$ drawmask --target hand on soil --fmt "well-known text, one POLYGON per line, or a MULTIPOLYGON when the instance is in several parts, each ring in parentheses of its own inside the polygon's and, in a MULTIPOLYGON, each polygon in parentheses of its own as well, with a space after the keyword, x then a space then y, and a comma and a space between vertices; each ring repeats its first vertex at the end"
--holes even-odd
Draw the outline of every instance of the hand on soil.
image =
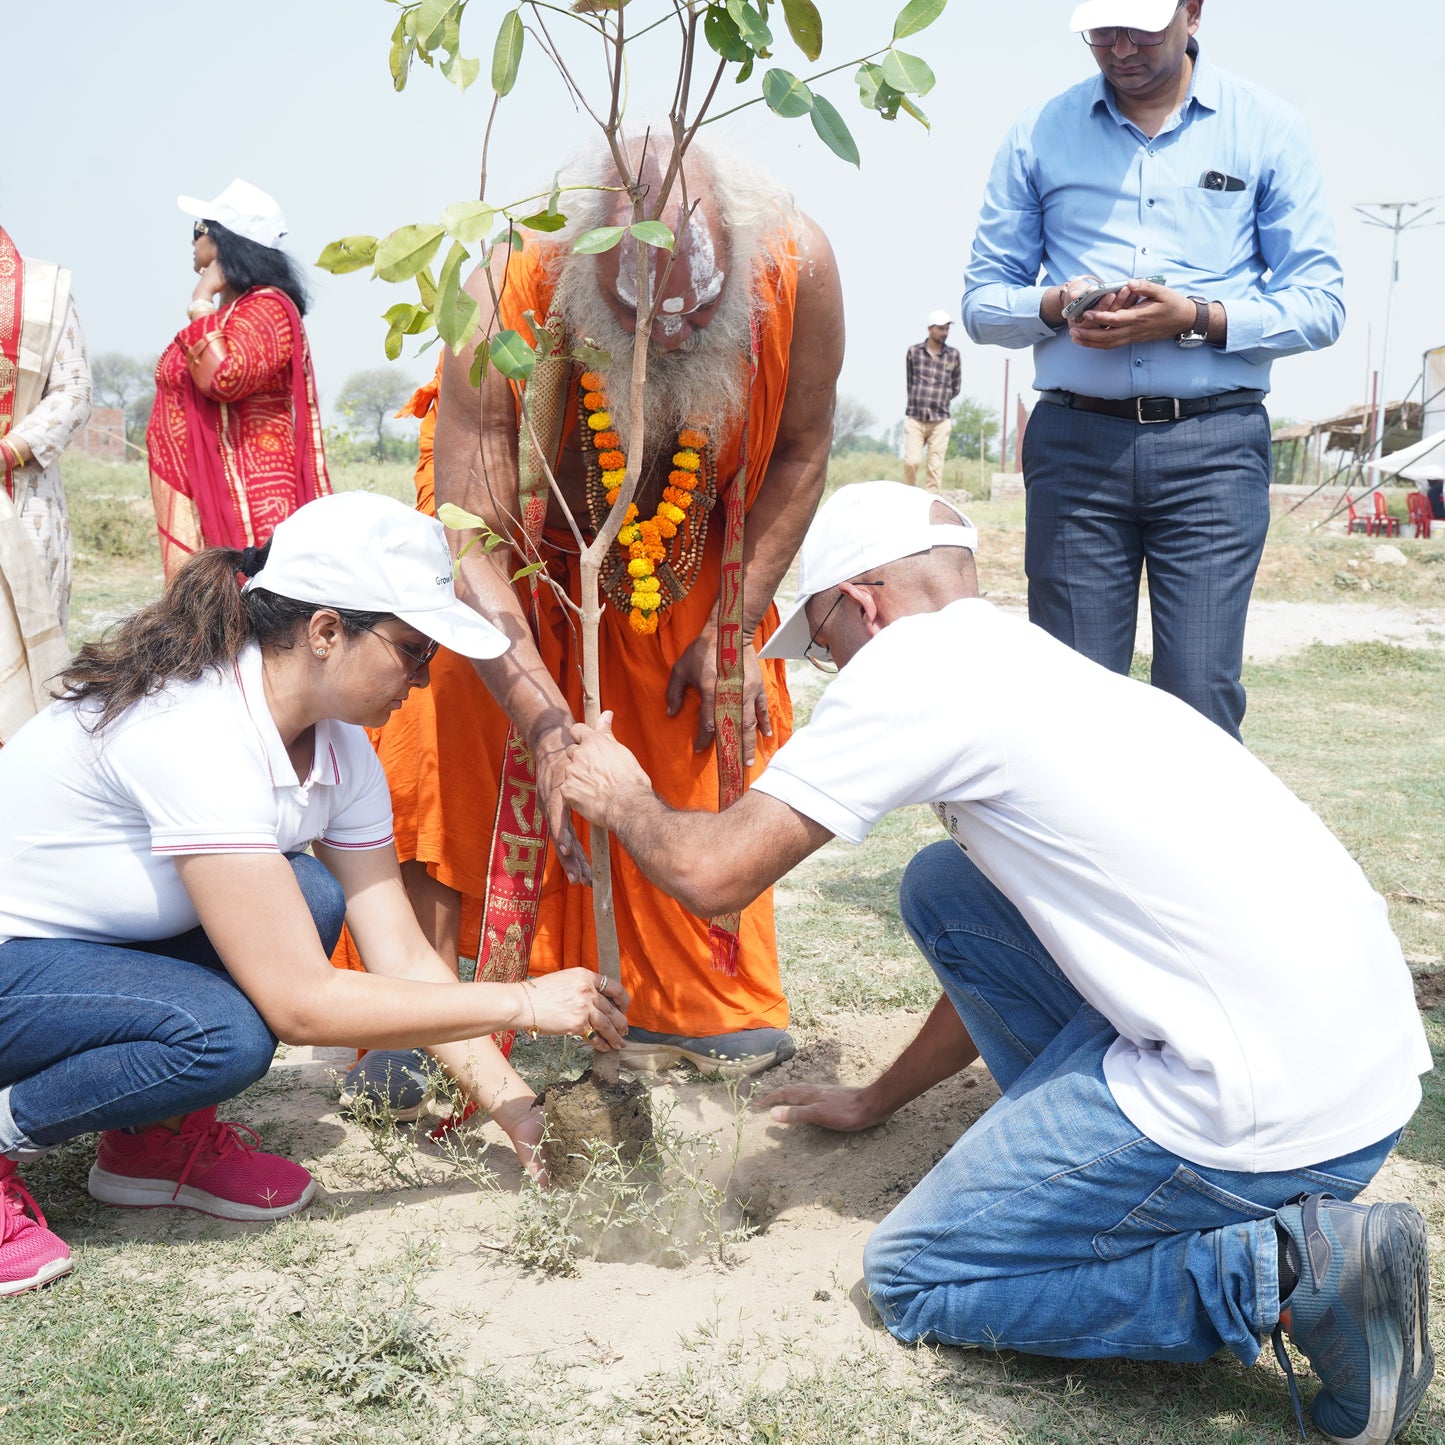
POLYGON ((883 1121, 867 1104, 867 1089, 832 1085, 792 1084, 772 1091, 753 1100, 752 1107, 759 1110, 768 1109, 774 1122, 789 1124, 807 1123, 838 1131, 856 1131, 871 1127, 883 1121))

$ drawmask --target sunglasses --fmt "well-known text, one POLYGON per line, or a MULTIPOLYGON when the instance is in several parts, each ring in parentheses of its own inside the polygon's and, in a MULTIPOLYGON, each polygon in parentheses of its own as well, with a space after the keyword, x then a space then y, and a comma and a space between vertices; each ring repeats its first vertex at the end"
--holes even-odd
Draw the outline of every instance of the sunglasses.
POLYGON ((361 626, 360 630, 370 633, 390 645, 407 658, 412 664, 407 671, 408 682, 414 679, 433 660, 440 646, 436 640, 430 640, 424 650, 419 653, 397 640, 370 627, 361 626))
POLYGON ((209 229, 205 220, 196 220, 193 225, 193 242, 198 240, 203 236, 209 234, 209 229))

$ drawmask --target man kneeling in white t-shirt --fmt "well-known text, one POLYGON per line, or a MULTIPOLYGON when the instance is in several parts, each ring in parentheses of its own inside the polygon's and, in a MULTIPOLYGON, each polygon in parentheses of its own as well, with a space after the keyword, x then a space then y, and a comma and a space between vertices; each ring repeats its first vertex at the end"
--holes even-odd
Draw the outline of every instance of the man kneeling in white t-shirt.
POLYGON ((671 811, 609 729, 577 728, 566 793, 571 805, 614 832, 650 878, 705 918, 741 907, 834 835, 858 844, 890 809, 929 801, 953 838, 922 850, 904 873, 901 914, 944 989, 916 1040, 867 1088, 795 1085, 768 1096, 777 1120, 864 1129, 982 1055, 1004 1095, 875 1231, 864 1259, 873 1304, 895 1336, 1067 1357, 1204 1360, 1224 1345, 1251 1364, 1268 1334, 1288 1371, 1283 1330, 1322 1377, 1311 1413, 1331 1438, 1387 1442, 1409 1421, 1434 1371, 1427 1331, 1425 1223, 1409 1204, 1348 1205, 1379 1169, 1422 1096, 1417 1076, 1432 1065, 1403 958, 1381 899, 1324 824, 1244 748, 1175 697, 1111 673, 978 597, 974 528, 946 503, 895 482, 843 487, 819 512, 801 549, 798 604, 763 652, 844 669, 802 728, 740 801, 721 815, 671 811))

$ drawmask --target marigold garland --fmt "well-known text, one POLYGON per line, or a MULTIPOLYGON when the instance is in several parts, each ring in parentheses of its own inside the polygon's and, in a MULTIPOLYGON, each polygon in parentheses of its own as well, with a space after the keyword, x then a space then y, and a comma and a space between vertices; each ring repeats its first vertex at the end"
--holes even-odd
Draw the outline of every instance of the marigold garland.
MULTIPOLYGON (((657 568, 668 556, 667 543, 676 538, 705 476, 705 455, 709 440, 707 433, 693 426, 680 429, 667 483, 652 519, 641 520, 636 506, 630 504, 616 542, 625 562, 625 575, 630 581, 630 628, 641 635, 656 633, 661 613, 670 599, 664 596, 657 568)), ((613 430, 603 375, 588 371, 581 376, 581 398, 599 480, 608 508, 614 506, 625 478, 627 461, 619 435, 613 430)))

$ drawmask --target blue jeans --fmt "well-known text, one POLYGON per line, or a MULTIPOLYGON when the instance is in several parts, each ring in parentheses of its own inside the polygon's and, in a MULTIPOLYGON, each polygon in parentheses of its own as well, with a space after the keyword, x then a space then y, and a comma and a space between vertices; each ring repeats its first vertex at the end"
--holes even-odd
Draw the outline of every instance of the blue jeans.
POLYGON ((1141 568, 1146 562, 1153 629, 1152 683, 1184 700, 1238 739, 1246 701, 1240 680, 1246 613, 1269 522, 1270 441, 1268 415, 1262 405, 1233 408, 1153 426, 1041 402, 1030 417, 1022 452, 1027 489, 1025 554, 1030 619, 1059 640, 1117 673, 1128 673, 1133 657, 1141 568))
MULTIPOLYGON (((129 946, 60 939, 15 939, 0 945, 0 1154, 28 1153, 91 1131, 140 1126, 216 1104, 235 1096, 267 1073, 278 1041, 252 1004, 228 974, 202 928, 171 939, 129 946)), ((327 953, 336 945, 345 913, 343 890, 325 867, 311 855, 296 854, 289 859, 327 953)))
POLYGON ((1292 1171, 1250 1174, 1195 1165, 1144 1137, 1119 1110, 1102 1076, 1102 1058, 1118 1034, 1071 986, 1016 909, 951 840, 919 852, 905 872, 901 894, 902 916, 989 1066, 1004 1095, 879 1226, 865 1250, 865 1278, 873 1303, 895 1336, 1061 1357, 1200 1361, 1227 1345, 1247 1365, 1279 1317, 1277 1209, 1300 1194, 1325 1192, 1352 1199, 1379 1169, 1397 1135, 1343 1158, 1292 1171))

